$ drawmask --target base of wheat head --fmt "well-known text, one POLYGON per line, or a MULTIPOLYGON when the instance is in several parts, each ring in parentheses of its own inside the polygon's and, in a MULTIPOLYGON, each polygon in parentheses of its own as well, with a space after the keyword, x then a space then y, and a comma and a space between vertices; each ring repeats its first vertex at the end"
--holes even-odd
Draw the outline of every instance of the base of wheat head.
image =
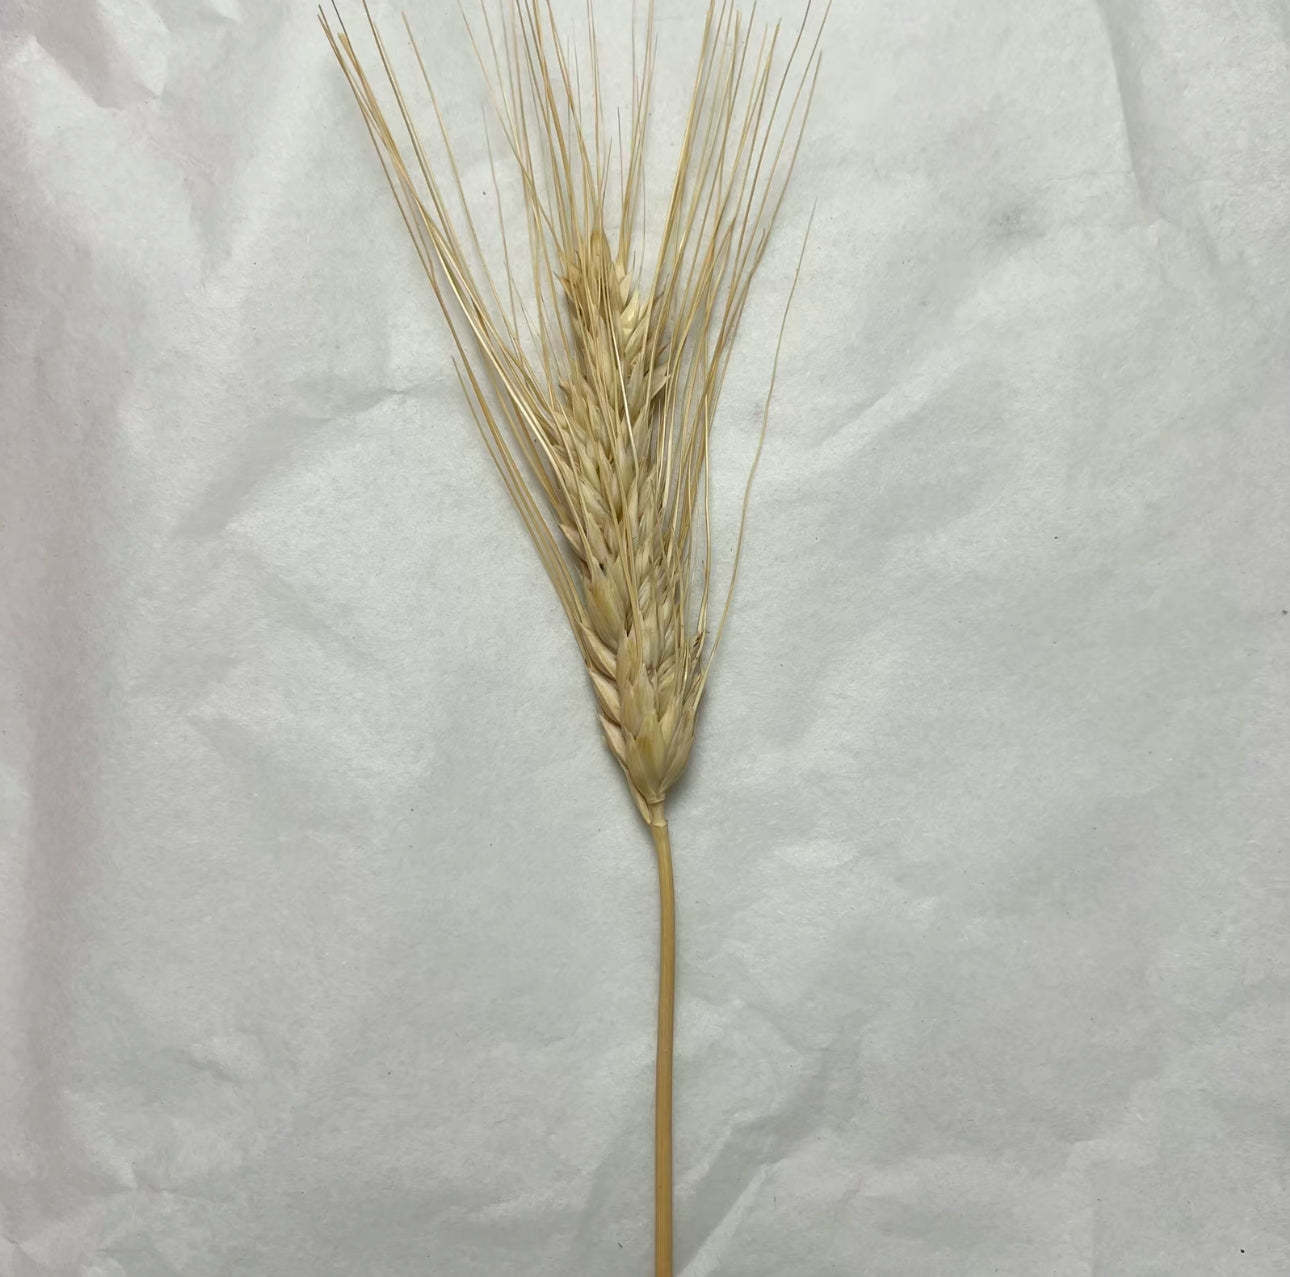
POLYGON ((708 452, 716 408, 741 316, 791 174, 818 72, 821 21, 810 36, 810 5, 794 35, 746 21, 728 0, 712 0, 703 14, 697 65, 660 225, 646 235, 646 133, 658 61, 654 3, 634 36, 630 100, 611 128, 592 7, 585 56, 576 61, 557 38, 552 0, 504 0, 465 25, 490 95, 500 151, 519 177, 523 208, 508 221, 500 195, 495 199, 501 246, 489 262, 429 69, 408 28, 416 88, 406 90, 384 38, 364 3, 377 83, 370 77, 339 14, 319 16, 363 116, 393 194, 456 346, 458 372, 477 425, 567 615, 593 688, 601 729, 655 842, 660 880, 660 969, 655 1119, 655 1277, 672 1277, 671 1074, 675 959, 674 892, 665 799, 689 761, 698 713, 729 605, 733 571, 714 636, 709 638, 712 555, 708 452), (411 102, 418 95, 433 129, 423 136, 411 102))

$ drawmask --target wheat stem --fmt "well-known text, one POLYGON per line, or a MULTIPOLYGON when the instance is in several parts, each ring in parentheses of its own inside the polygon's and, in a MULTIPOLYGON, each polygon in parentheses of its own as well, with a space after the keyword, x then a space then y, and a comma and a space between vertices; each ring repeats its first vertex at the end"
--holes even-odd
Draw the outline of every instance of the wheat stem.
POLYGON ((672 1249, 672 1130, 674 1010, 675 1004, 675 894, 672 869, 670 834, 661 803, 650 812, 650 828, 656 851, 659 881, 660 925, 659 980, 655 1105, 655 1277, 673 1277, 672 1249))

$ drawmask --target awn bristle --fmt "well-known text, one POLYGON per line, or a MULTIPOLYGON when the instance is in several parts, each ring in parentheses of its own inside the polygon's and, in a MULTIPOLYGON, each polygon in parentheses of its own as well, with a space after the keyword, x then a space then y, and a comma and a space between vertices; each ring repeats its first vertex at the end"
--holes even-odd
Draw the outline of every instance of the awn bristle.
POLYGON ((367 22, 406 137, 397 139, 343 25, 323 25, 354 92, 425 270, 453 333, 463 382, 482 434, 565 608, 594 687, 604 734, 645 820, 659 824, 665 796, 686 767, 716 641, 707 642, 712 551, 708 512, 708 447, 713 415, 739 320, 793 166, 818 66, 818 42, 804 52, 805 17, 778 78, 774 73, 780 30, 755 32, 726 0, 710 2, 677 168, 653 264, 642 287, 631 267, 646 251, 635 225, 642 220, 645 131, 655 64, 652 3, 643 58, 634 57, 630 133, 617 158, 607 139, 593 23, 591 34, 592 105, 586 112, 579 79, 555 37, 550 0, 509 0, 499 27, 484 13, 484 38, 471 34, 523 192, 529 262, 523 271, 512 262, 499 194, 505 275, 501 287, 485 263, 456 162, 420 51, 412 43, 443 146, 443 161, 432 166, 396 72, 370 13, 367 22), (518 300, 518 284, 531 273, 529 306, 518 300), (608 195, 615 169, 620 203, 608 195))

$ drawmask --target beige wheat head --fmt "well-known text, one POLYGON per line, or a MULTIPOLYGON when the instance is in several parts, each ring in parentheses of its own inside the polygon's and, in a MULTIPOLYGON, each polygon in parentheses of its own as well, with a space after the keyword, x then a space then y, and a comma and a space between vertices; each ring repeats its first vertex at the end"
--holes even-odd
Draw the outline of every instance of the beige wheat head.
POLYGON ((626 140, 613 145, 602 99, 600 62, 589 10, 590 99, 554 33, 550 0, 503 0, 503 9, 469 31, 523 195, 523 261, 497 198, 501 260, 489 267, 427 66, 408 31, 435 131, 434 147, 423 138, 387 47, 368 12, 368 25, 393 110, 388 116, 340 18, 322 23, 362 111, 423 266, 453 334, 464 388, 486 443, 566 611, 592 682, 604 734, 645 820, 660 822, 665 797, 686 766, 716 642, 708 640, 712 562, 708 455, 714 414, 736 331, 792 168, 818 68, 818 42, 806 39, 807 17, 793 40, 746 22, 726 0, 709 4, 671 191, 653 242, 643 235, 645 137, 657 56, 652 3, 646 20, 643 52, 635 58, 626 140))

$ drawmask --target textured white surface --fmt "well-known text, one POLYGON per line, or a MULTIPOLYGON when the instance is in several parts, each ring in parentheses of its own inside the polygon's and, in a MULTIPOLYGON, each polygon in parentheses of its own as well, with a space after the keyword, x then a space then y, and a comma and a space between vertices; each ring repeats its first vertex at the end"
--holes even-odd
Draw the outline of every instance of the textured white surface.
MULTIPOLYGON (((788 337, 738 595, 690 778, 671 806, 682 914, 677 1083, 678 1258, 687 1277, 1269 1277, 1290 1272, 1288 840, 1290 671, 1290 10, 1283 1, 838 0, 813 128, 732 369, 717 448, 719 492, 734 493, 756 428, 780 309, 812 202, 820 204, 788 337)), ((648 1272, 656 900, 650 845, 603 747, 565 623, 460 403, 441 322, 309 5, 282 0, 22 0, 0 6, 0 555, 0 1275, 242 1277, 627 1275, 648 1272)), ((410 0, 468 169, 486 191, 481 91, 453 5, 410 0)), ((661 0, 660 142, 679 112, 699 18, 688 0, 661 0)), ((609 57, 623 49, 622 7, 596 0, 609 57)))

